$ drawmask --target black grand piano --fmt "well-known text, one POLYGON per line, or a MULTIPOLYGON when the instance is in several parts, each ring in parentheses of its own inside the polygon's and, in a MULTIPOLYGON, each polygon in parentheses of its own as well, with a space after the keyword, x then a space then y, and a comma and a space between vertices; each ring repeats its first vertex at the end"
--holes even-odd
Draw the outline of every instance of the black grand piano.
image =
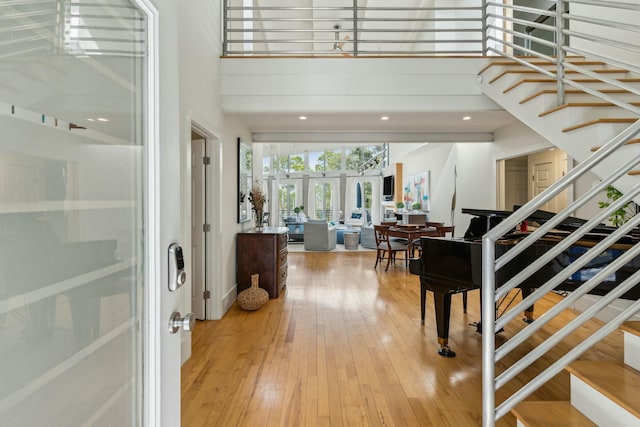
MULTIPOLYGON (((472 209, 463 209, 462 213, 474 215, 463 239, 428 237, 421 238, 422 254, 420 258, 411 259, 410 272, 420 276, 421 294, 421 320, 424 325, 426 294, 427 290, 433 292, 438 341, 440 345, 439 354, 446 357, 454 357, 455 353, 448 346, 451 300, 453 294, 481 288, 482 284, 482 235, 513 212, 503 211, 472 209)), ((557 235, 551 236, 549 240, 536 243, 524 251, 496 273, 496 282, 498 286, 504 283, 551 248, 560 238, 585 223, 582 219, 569 217, 557 227, 557 235)), ((520 286, 523 299, 540 285, 546 282, 588 249, 588 242, 582 242, 586 244, 572 246, 527 279, 520 286)), ((634 234, 624 238, 617 247, 608 249, 556 288, 556 290, 572 291, 592 277, 594 271, 609 263, 621 254, 625 245, 630 245, 638 242, 640 236, 634 234)), ((590 293, 604 295, 640 268, 640 257, 637 257, 595 288, 590 293)), ((524 237, 525 233, 514 232, 500 240, 496 246, 496 258, 508 251, 516 242, 524 237)), ((612 227, 600 226, 595 228, 584 238, 596 242, 613 231, 612 227)), ((538 211, 526 219, 531 222, 541 224, 552 217, 553 213, 538 211)), ((621 296, 625 299, 636 300, 640 297, 640 284, 621 296)), ((533 322, 533 306, 525 312, 525 321, 533 322)))

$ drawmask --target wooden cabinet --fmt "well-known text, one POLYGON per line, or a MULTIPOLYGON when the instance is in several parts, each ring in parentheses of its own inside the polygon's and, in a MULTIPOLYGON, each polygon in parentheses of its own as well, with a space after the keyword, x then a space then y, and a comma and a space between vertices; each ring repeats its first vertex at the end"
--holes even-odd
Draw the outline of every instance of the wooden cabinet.
POLYGON ((237 293, 251 286, 250 276, 254 274, 260 274, 259 282, 260 287, 266 290, 271 298, 278 298, 281 288, 286 285, 287 271, 287 253, 288 229, 284 227, 266 227, 263 232, 243 232, 237 234, 237 293))

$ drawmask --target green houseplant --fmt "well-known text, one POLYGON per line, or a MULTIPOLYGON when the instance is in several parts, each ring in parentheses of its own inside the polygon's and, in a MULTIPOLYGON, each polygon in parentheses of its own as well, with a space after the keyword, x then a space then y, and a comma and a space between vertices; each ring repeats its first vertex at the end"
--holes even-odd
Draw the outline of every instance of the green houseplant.
POLYGON ((405 205, 404 204, 404 203, 400 201, 401 202, 396 202, 396 208, 399 210, 403 209, 405 205))
MULTIPOLYGON (((609 220, 614 227, 619 227, 629 220, 629 218, 635 214, 631 209, 631 202, 625 204, 621 207, 612 213, 609 220)), ((603 209, 608 207, 614 202, 620 198, 623 194, 613 186, 609 185, 607 188, 606 193, 607 201, 603 202, 598 202, 599 208, 603 209)))
POLYGON ((419 202, 416 202, 412 204, 412 209, 416 211, 417 211, 421 210, 422 206, 419 202))

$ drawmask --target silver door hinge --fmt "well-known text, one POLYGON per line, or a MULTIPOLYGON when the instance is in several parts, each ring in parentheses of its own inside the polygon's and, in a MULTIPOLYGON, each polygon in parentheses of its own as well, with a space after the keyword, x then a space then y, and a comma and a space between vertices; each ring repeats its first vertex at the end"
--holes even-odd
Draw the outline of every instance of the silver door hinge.
POLYGON ((210 228, 211 228, 210 224, 203 224, 203 232, 210 232, 210 228))
POLYGON ((210 291, 209 290, 205 290, 204 292, 203 290, 203 299, 210 299, 211 297, 210 291))
POLYGON ((211 158, 208 156, 204 156, 203 159, 203 164, 206 165, 210 165, 211 162, 211 158))

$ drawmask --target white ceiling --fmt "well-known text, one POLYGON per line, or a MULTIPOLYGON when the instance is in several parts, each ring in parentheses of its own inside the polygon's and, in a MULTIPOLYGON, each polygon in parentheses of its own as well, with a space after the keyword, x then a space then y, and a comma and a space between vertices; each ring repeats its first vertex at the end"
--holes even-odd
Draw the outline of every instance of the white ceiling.
POLYGON ((484 142, 491 141, 496 130, 514 122, 515 118, 505 111, 474 111, 468 120, 462 119, 465 114, 458 112, 395 112, 388 115, 389 119, 385 121, 381 120, 382 113, 337 113, 333 114, 305 113, 294 114, 288 113, 246 113, 228 114, 245 125, 252 132, 254 142, 361 142, 484 142), (306 120, 299 120, 299 115, 306 115, 306 120))

